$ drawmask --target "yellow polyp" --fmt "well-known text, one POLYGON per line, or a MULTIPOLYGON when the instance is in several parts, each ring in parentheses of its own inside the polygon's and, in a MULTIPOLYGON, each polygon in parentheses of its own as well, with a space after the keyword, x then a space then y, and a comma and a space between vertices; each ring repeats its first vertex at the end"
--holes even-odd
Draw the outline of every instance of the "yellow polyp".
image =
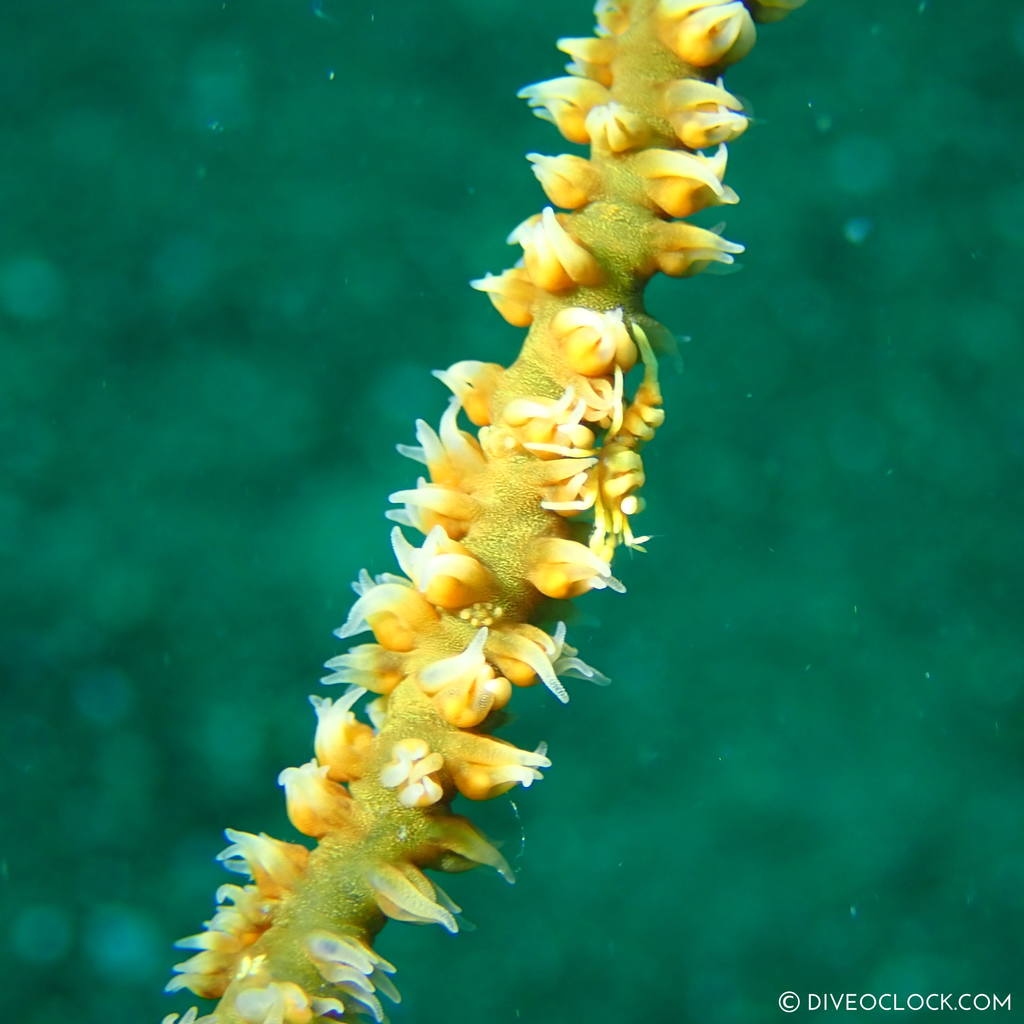
POLYGON ((687 223, 674 222, 657 224, 652 234, 655 261, 659 269, 669 276, 680 277, 690 276, 703 270, 713 261, 727 265, 734 262, 734 256, 744 251, 744 246, 725 239, 716 233, 687 223))
POLYGON ((585 458, 576 457, 555 459, 545 464, 546 471, 540 475, 538 480, 541 507, 558 513, 563 516, 571 516, 590 507, 593 503, 590 484, 592 477, 591 469, 598 463, 597 455, 585 458))
POLYGON ((583 38, 564 38, 557 40, 556 47, 574 59, 566 68, 570 73, 593 79, 606 86, 611 86, 613 79, 610 65, 615 55, 616 47, 613 39, 605 38, 587 37, 583 38))
POLYGON ((254 885, 241 886, 225 885, 218 890, 217 898, 221 905, 207 925, 207 931, 178 941, 175 945, 181 948, 194 949, 208 949, 218 952, 243 954, 270 926, 270 910, 274 902, 263 897, 254 885))
POLYGON ((332 674, 321 678, 323 684, 347 683, 383 695, 390 693, 406 674, 404 655, 400 652, 389 650, 378 644, 362 644, 352 648, 348 654, 332 658, 324 666, 333 670, 332 674))
POLYGON ((594 107, 588 114, 585 120, 586 129, 594 147, 618 154, 641 147, 651 139, 651 129, 642 116, 619 103, 611 102, 594 107))
MULTIPOLYGON (((219 999, 226 992, 231 979, 225 974, 211 974, 189 973, 180 975, 176 978, 166 987, 165 991, 172 992, 182 989, 187 989, 200 998, 209 999, 219 999)), ((177 965, 176 969, 183 965, 177 965)))
POLYGON ((441 526, 445 534, 453 540, 460 540, 469 529, 479 510, 478 503, 463 491, 427 482, 421 478, 415 489, 399 491, 389 495, 388 501, 405 504, 404 514, 398 521, 414 526, 424 534, 429 534, 435 526, 441 526))
POLYGON ((522 245, 524 264, 531 281, 548 292, 562 292, 580 285, 597 285, 603 280, 603 271, 594 256, 567 231, 567 215, 556 215, 552 208, 548 207, 539 215, 534 215, 518 226, 509 236, 509 241, 522 245))
POLYGON ((174 945, 179 948, 193 948, 220 954, 239 952, 246 944, 241 937, 229 931, 213 930, 208 930, 177 941, 174 945))
POLYGON ((727 156, 726 148, 723 144, 712 157, 669 150, 648 150, 638 156, 634 166, 648 180, 647 193, 660 209, 671 217, 686 217, 711 205, 732 204, 740 201, 735 192, 723 183, 727 156))
POLYGON ((263 833, 257 835, 233 829, 226 829, 225 834, 232 844, 217 856, 228 868, 251 876, 255 886, 262 897, 271 900, 280 899, 289 894, 302 878, 308 865, 309 850, 303 846, 275 839, 263 833))
POLYGON ((626 372, 635 364, 637 356, 636 348, 626 329, 621 309, 601 313, 581 307, 570 307, 560 311, 551 322, 551 332, 563 347, 567 360, 576 372, 592 377, 603 376, 612 372, 616 365, 626 372))
POLYGON ((488 663, 484 653, 490 631, 486 626, 479 629, 466 650, 452 657, 436 661, 419 672, 418 681, 424 693, 432 697, 434 705, 448 722, 459 728, 469 728, 481 724, 491 711, 503 707, 511 696, 511 686, 507 679, 496 675, 494 668, 488 663))
POLYGON ((382 769, 379 776, 381 786, 395 789, 399 804, 408 808, 429 806, 438 802, 443 797, 443 788, 438 774, 444 766, 443 756, 430 750, 429 744, 421 738, 408 738, 395 744, 392 748, 392 758, 382 769))
MULTIPOLYGON (((569 209, 574 209, 584 206, 597 195, 600 187, 600 175, 589 161, 573 155, 545 156, 530 152, 526 158, 531 163, 533 171, 549 199, 556 205, 569 209)), ((524 270, 511 270, 505 274, 521 273, 529 280, 524 270)), ((532 309, 529 319, 516 326, 528 326, 532 319, 532 309)))
POLYGON ((582 454, 590 452, 596 436, 593 431, 579 423, 557 424, 537 418, 527 421, 517 432, 520 443, 524 448, 533 452, 539 459, 556 459, 567 450, 571 452, 577 450, 582 454), (544 448, 551 445, 551 449, 544 448))
MULTIPOLYGON (((494 306, 502 317, 513 326, 526 327, 533 322, 533 309, 536 298, 536 288, 525 268, 511 268, 498 275, 488 274, 483 278, 469 282, 472 287, 487 294, 494 306)), ((487 421, 481 422, 467 410, 471 420, 479 425, 484 425, 487 421)), ((477 409, 478 414, 484 410, 477 409)))
MULTIPOLYGON (((424 421, 419 419, 416 424, 416 435, 420 447, 398 445, 398 452, 426 466, 430 475, 432 484, 448 491, 445 500, 451 500, 453 491, 471 495, 476 479, 486 469, 486 462, 478 439, 458 427, 458 414, 461 402, 454 394, 441 420, 438 433, 424 421)), ((488 393, 470 383, 490 373, 498 380, 502 368, 492 364, 475 363, 472 372, 463 370, 464 387, 471 402, 489 402, 488 393)), ((465 368, 464 363, 440 373, 452 377, 456 368, 465 368)), ((425 485, 421 479, 417 485, 417 491, 425 485)), ((396 500, 393 494, 388 500, 396 500)), ((466 510, 459 510, 462 516, 466 510)))
POLYGON ((525 751, 505 742, 471 734, 461 734, 451 738, 445 752, 448 769, 456 786, 463 795, 474 800, 490 799, 518 785, 528 787, 541 778, 540 769, 550 767, 550 761, 542 753, 525 751))
POLYGON ((742 113, 742 103, 719 85, 697 79, 684 78, 667 82, 662 94, 661 111, 668 120, 682 143, 693 151, 736 140, 746 129, 749 121, 742 113))
POLYGON ((351 611, 347 622, 336 634, 344 638, 369 628, 383 647, 395 652, 408 652, 415 646, 417 638, 429 633, 435 626, 438 613, 425 598, 406 582, 373 582, 367 577, 365 589, 361 588, 361 595, 351 611))
POLYGON ((566 357, 572 369, 586 377, 603 377, 614 366, 615 356, 614 350, 608 351, 601 335, 592 330, 577 329, 564 341, 566 357))
POLYGON ((400 520, 412 525, 422 533, 426 534, 436 527, 440 527, 454 540, 460 540, 465 537, 471 525, 471 520, 463 518, 454 519, 439 513, 421 507, 416 510, 415 516, 410 513, 408 519, 400 520))
POLYGON ((592 589, 601 589, 614 585, 607 562, 596 556, 586 546, 573 541, 557 538, 544 538, 534 543, 532 550, 532 563, 526 577, 543 595, 555 599, 565 599, 578 596, 592 589))
POLYGON ((417 638, 417 632, 405 621, 393 612, 389 611, 382 611, 367 617, 370 628, 378 641, 384 648, 397 652, 407 652, 415 649, 417 638))
POLYGON ((328 777, 329 765, 320 765, 314 760, 299 767, 287 768, 280 773, 278 781, 285 789, 288 816, 295 828, 306 836, 319 837, 334 829, 338 829, 350 825, 351 799, 343 787, 328 777))
POLYGON ((563 39, 571 75, 529 85, 519 94, 571 141, 590 144, 589 155, 529 156, 550 205, 522 222, 508 238, 523 248, 519 265, 473 282, 508 322, 529 332, 509 366, 464 359, 434 374, 453 393, 437 428, 416 420, 416 444, 398 447, 428 475, 392 494, 392 547, 400 572, 359 573, 352 608, 336 635, 343 640, 371 631, 375 638, 327 661, 326 684, 345 684, 334 700, 316 698, 315 760, 281 772, 289 818, 313 847, 231 830, 221 860, 247 884, 222 886, 208 929, 181 942, 195 953, 179 964, 168 987, 222 1000, 209 1017, 171 1015, 164 1024, 309 1024, 322 1020, 386 1019, 379 997, 399 998, 387 975, 395 970, 372 946, 387 919, 458 929, 458 908, 426 872, 456 872, 487 864, 512 881, 511 869, 495 848, 450 806, 460 797, 481 801, 535 783, 550 764, 543 744, 530 751, 492 737, 515 688, 543 683, 552 704, 570 700, 570 677, 606 682, 567 641, 564 622, 542 630, 556 600, 572 599, 592 589, 624 590, 610 566, 617 547, 644 550, 632 520, 642 512, 646 471, 641 451, 665 420, 654 349, 671 352, 671 335, 644 311, 643 291, 651 275, 689 276, 716 262, 730 264, 743 247, 678 218, 739 198, 724 182, 727 144, 748 126, 740 101, 726 90, 718 73, 745 54, 755 39, 754 23, 778 20, 804 0, 597 0, 595 37, 563 39))
POLYGON ((587 545, 598 558, 609 561, 616 547, 621 544, 636 549, 648 538, 635 538, 628 518, 641 510, 641 503, 636 493, 645 483, 645 474, 642 459, 634 447, 638 440, 622 434, 622 440, 609 444, 602 450, 600 462, 592 477, 594 526, 587 545))
POLYGON ((756 29, 748 11, 740 0, 706 0, 704 4, 662 5, 666 7, 681 7, 690 9, 679 19, 671 15, 663 21, 662 38, 680 59, 696 67, 703 68, 734 63, 746 56, 756 42, 756 29))
POLYGON ((603 454, 601 461, 601 486, 603 494, 607 499, 620 504, 625 497, 641 487, 645 481, 642 459, 638 453, 630 449, 609 446, 603 454))
POLYGON ((434 841, 439 848, 454 854, 473 865, 481 865, 493 867, 507 882, 514 883, 514 875, 508 863, 498 850, 484 838, 468 819, 455 815, 435 818, 434 827, 434 841))
POLYGON ((495 782, 489 769, 479 766, 472 765, 458 768, 452 773, 460 793, 466 798, 479 801, 492 799, 505 793, 512 789, 517 783, 513 781, 495 782))
MULTIPOLYGON (((392 532, 392 546, 400 565, 428 604, 451 611, 488 599, 494 595, 495 583, 488 569, 463 545, 447 535, 441 526, 434 526, 419 549, 411 545, 397 526, 392 532)), ((409 602, 415 606, 415 598, 408 598, 409 602)))
POLYGON ((609 91, 600 83, 584 78, 570 76, 532 84, 520 90, 518 97, 526 100, 537 115, 552 122, 568 141, 584 144, 590 141, 585 125, 586 116, 593 107, 608 101, 609 91))
POLYGON ((364 772, 373 740, 373 729, 365 723, 357 721, 354 714, 348 710, 351 702, 344 700, 334 701, 313 696, 311 700, 318 718, 317 728, 314 738, 314 750, 319 763, 327 767, 329 778, 337 782, 345 782, 360 777, 364 772))
POLYGON ((555 599, 567 599, 579 596, 591 588, 585 580, 580 580, 563 565, 551 564, 541 564, 531 571, 528 577, 531 583, 545 596, 555 599))
POLYGON ((629 26, 629 19, 626 11, 627 5, 626 0, 597 0, 594 10, 594 14, 599 34, 606 35, 618 35, 624 33, 629 26))
POLYGON ((453 576, 441 576, 431 581, 425 592, 429 600, 440 607, 450 610, 462 608, 479 600, 480 595, 489 589, 489 582, 485 581, 478 587, 469 584, 453 576))
POLYGON ((488 680, 464 681, 447 686, 435 696, 434 703, 444 718, 457 728, 472 728, 481 724, 491 712, 505 707, 511 696, 511 684, 504 677, 494 677, 488 680))
MULTIPOLYGON (((423 924, 438 923, 451 933, 458 931, 458 925, 450 909, 439 901, 441 890, 429 881, 418 868, 406 861, 395 864, 381 863, 375 866, 368 875, 376 900, 383 912, 394 919, 423 924)), ((460 909, 452 905, 456 912, 460 909)))
POLYGON ((534 686, 538 681, 536 673, 529 665, 522 661, 508 656, 494 655, 494 661, 505 678, 515 685, 521 687, 534 686))
POLYGON ((578 397, 571 385, 558 400, 535 397, 516 399, 506 405, 502 415, 502 423, 517 446, 543 460, 559 460, 564 456, 585 458, 592 454, 591 448, 596 438, 594 431, 580 422, 587 409, 585 401, 578 397))
POLYGON ((272 982, 266 986, 255 986, 244 989, 235 999, 235 1007, 241 1019, 247 1024, 309 1024, 314 1016, 310 996, 299 986, 293 983, 272 982))
POLYGON ((506 370, 498 364, 486 363, 473 360, 466 360, 454 364, 445 371, 435 371, 435 375, 453 392, 471 422, 478 426, 484 426, 490 423, 490 406, 495 387, 506 370))
POLYGON ((423 588, 424 595, 431 603, 447 610, 457 610, 484 601, 494 592, 495 586, 491 575, 481 562, 471 555, 453 554, 441 554, 434 559, 429 570, 430 575, 423 588))
POLYGON ((568 215, 557 215, 549 206, 542 213, 541 228, 547 244, 554 253, 558 261, 575 285, 594 286, 602 283, 604 275, 599 263, 594 257, 568 230, 568 215))

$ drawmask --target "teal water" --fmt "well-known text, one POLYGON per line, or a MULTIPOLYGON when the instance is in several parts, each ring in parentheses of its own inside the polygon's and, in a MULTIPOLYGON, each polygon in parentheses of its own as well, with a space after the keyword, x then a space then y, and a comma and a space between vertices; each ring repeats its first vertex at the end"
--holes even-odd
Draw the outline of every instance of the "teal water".
MULTIPOLYGON (((400 966, 396 1024, 661 1024, 776 1021, 778 993, 1023 993, 1022 542, 1024 443, 1020 291, 1024 174, 1020 136, 1024 16, 1005 2, 814 1, 772 28, 727 84, 750 101, 759 123, 731 149, 730 181, 744 202, 728 212, 728 236, 748 245, 742 274, 657 284, 650 306, 684 341, 684 373, 665 372, 669 420, 648 455, 650 556, 622 560, 627 597, 588 597, 569 637, 616 682, 609 690, 576 685, 566 709, 539 691, 517 695, 512 739, 548 742, 554 766, 542 784, 479 813, 521 875, 515 889, 483 874, 454 878, 449 888, 478 929, 454 939, 430 929, 389 926, 381 949, 400 966)), ((504 235, 543 201, 521 154, 561 151, 555 134, 513 98, 521 84, 561 73, 553 39, 590 30, 586 0, 367 3, 363 0, 55 4, 8 0, 0 42, 0 209, 0 368, 3 808, 0 1018, 22 1024, 152 1022, 188 1001, 162 996, 175 938, 198 930, 225 875, 212 863, 225 826, 289 835, 275 774, 309 758, 319 663, 342 649, 329 633, 345 616, 356 571, 390 569, 384 497, 416 474, 394 451, 417 415, 436 420, 446 398, 428 371, 465 357, 508 362, 519 339, 464 282, 510 262, 504 235)))

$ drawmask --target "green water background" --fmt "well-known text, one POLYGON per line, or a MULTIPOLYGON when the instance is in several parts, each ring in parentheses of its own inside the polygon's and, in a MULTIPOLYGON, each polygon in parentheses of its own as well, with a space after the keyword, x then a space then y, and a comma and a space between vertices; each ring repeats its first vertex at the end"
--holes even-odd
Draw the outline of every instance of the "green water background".
MULTIPOLYGON (((576 686, 566 709, 542 692, 517 693, 512 739, 549 742, 554 767, 540 786, 480 810, 521 876, 514 889, 480 872, 449 885, 478 930, 453 939, 435 929, 389 926, 381 947, 400 967, 396 1024, 775 1021, 779 992, 1013 992, 1022 1004, 1022 482, 1024 439, 1020 303, 1024 210, 1021 116, 1024 16, 1011 3, 813 0, 800 14, 769 30, 728 84, 750 101, 758 123, 732 150, 729 180, 745 201, 726 213, 728 236, 748 244, 742 274, 656 284, 651 308, 683 336, 684 374, 665 372, 669 420, 648 457, 650 555, 621 560, 629 595, 587 597, 569 636, 615 686, 576 686)), ((563 145, 513 97, 522 84, 561 73, 553 39, 590 30, 586 2, 295 0, 76 4, 6 0, 0 32, 0 339, 3 835, 0 845, 0 1018, 20 1024, 152 1022, 189 1001, 161 996, 176 937, 196 931, 225 875, 212 863, 224 825, 289 836, 275 774, 310 757, 312 693, 359 569, 390 570, 384 497, 416 474, 394 451, 417 415, 436 421, 446 398, 428 371, 465 357, 508 362, 520 339, 464 282, 511 261, 503 236, 543 202, 521 154, 563 145)))

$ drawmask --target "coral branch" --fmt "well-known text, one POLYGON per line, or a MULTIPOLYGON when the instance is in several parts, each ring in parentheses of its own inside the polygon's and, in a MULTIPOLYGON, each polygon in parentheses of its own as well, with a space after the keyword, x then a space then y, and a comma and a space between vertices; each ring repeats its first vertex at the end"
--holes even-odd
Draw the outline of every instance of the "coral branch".
MULTIPOLYGON (((568 76, 527 86, 520 95, 571 142, 590 144, 590 155, 528 156, 551 205, 521 223, 508 238, 522 254, 514 267, 474 282, 510 323, 529 328, 521 353, 510 366, 464 361, 436 374, 454 396, 437 430, 419 420, 415 445, 398 449, 427 469, 415 487, 391 494, 392 546, 401 574, 361 575, 354 587, 357 598, 338 636, 348 639, 370 631, 374 639, 330 660, 324 683, 350 687, 338 700, 311 698, 316 716, 315 759, 280 773, 290 821, 313 847, 231 830, 221 860, 248 883, 223 886, 207 930, 178 944, 192 951, 168 986, 221 1001, 202 1021, 220 1024, 304 1024, 316 1020, 384 1019, 380 995, 396 1000, 392 966, 373 949, 373 938, 389 918, 457 931, 459 909, 427 871, 452 873, 483 864, 512 880, 506 861, 468 820, 450 811, 456 795, 480 801, 539 780, 550 764, 544 750, 525 751, 489 735, 515 688, 543 683, 562 703, 570 699, 563 678, 602 679, 567 642, 564 624, 547 624, 546 600, 574 598, 594 589, 624 590, 610 568, 617 546, 641 547, 631 521, 642 509, 643 448, 663 422, 655 349, 671 336, 644 311, 642 292, 652 274, 694 275, 712 263, 728 264, 743 247, 676 218, 739 199, 724 182, 728 144, 747 127, 740 102, 720 84, 723 70, 751 50, 757 21, 775 21, 803 0, 598 0, 596 37, 558 42, 571 59, 568 76), (354 708, 368 692, 373 694, 361 722, 354 708), (417 545, 404 530, 424 535, 417 545)), ((194 1024, 198 1011, 190 1010, 163 1023, 194 1024)))

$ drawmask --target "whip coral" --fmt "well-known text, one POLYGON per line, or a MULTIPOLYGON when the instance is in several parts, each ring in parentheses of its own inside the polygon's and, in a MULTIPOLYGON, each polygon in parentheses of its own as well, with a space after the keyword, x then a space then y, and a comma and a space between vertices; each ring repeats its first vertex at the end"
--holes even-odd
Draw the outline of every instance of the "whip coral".
POLYGON ((398 448, 427 471, 414 487, 391 494, 392 546, 400 573, 361 574, 353 588, 357 597, 338 637, 374 636, 330 661, 324 683, 350 687, 339 699, 311 698, 317 718, 314 760, 280 772, 290 821, 313 846, 230 830, 222 863, 248 880, 218 890, 219 907, 204 931, 179 943, 197 953, 179 964, 169 987, 220 1000, 210 1014, 168 1015, 163 1024, 300 1024, 322 1020, 385 1019, 380 996, 395 1000, 394 967, 372 948, 386 919, 459 929, 459 910, 432 875, 486 864, 511 880, 511 869, 492 844, 450 805, 457 795, 480 801, 540 780, 551 763, 543 747, 526 751, 490 735, 515 688, 543 683, 560 702, 569 700, 564 678, 603 679, 568 642, 564 623, 552 623, 547 600, 575 598, 593 589, 624 590, 610 568, 617 547, 639 548, 648 540, 632 531, 646 477, 641 451, 664 420, 655 351, 669 335, 643 309, 642 290, 651 275, 691 276, 713 263, 729 264, 743 246, 676 218, 739 199, 724 181, 728 144, 748 126, 741 103, 722 86, 721 73, 753 47, 756 21, 775 21, 802 0, 598 0, 594 38, 560 40, 570 74, 528 86, 519 94, 571 142, 590 145, 589 157, 530 154, 529 160, 551 204, 516 226, 508 238, 522 253, 514 267, 474 282, 507 321, 529 330, 519 356, 508 366, 464 360, 436 374, 453 396, 437 428, 418 420, 415 445, 398 448), (374 695, 360 720, 356 705, 369 692, 374 695))

